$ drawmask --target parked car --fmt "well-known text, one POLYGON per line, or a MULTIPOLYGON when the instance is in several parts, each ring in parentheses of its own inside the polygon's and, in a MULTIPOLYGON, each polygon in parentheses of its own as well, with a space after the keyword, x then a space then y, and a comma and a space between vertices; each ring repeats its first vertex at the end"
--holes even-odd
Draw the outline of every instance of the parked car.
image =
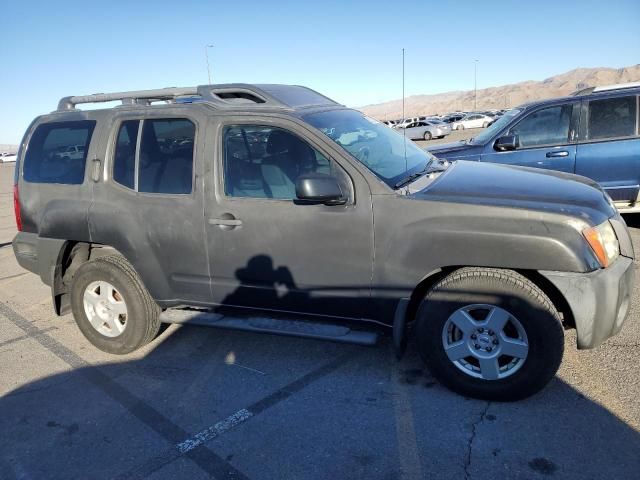
POLYGON ((70 145, 59 148, 55 151, 53 155, 58 159, 65 159, 76 160, 80 159, 84 157, 84 145, 70 145))
POLYGON ((451 114, 453 115, 448 115, 441 118, 442 122, 451 124, 452 123, 460 120, 464 118, 466 114, 451 114))
POLYGON ((15 162, 17 157, 18 156, 14 153, 4 152, 5 153, 0 153, 0 163, 6 163, 15 162))
POLYGON ((640 212, 640 136, 638 132, 638 99, 640 95, 640 83, 588 89, 578 95, 535 102, 508 111, 486 130, 467 142, 435 146, 429 150, 440 158, 454 160, 458 159, 500 163, 556 170, 587 176, 598 182, 611 197, 621 212, 640 212))
POLYGON ((474 113, 472 114, 468 114, 458 120, 453 121, 451 124, 452 129, 457 130, 461 130, 473 128, 486 128, 494 119, 484 114, 474 113))
POLYGON ((404 130, 406 137, 412 140, 430 140, 433 138, 443 138, 451 133, 451 127, 447 124, 431 121, 420 121, 412 123, 403 128, 399 128, 400 133, 404 130))
POLYGON ((20 266, 38 274, 50 288, 56 314, 72 313, 81 333, 97 348, 116 355, 132 352, 154 339, 162 322, 189 323, 373 345, 381 328, 390 333, 398 356, 410 336, 433 375, 452 390, 472 397, 511 401, 536 393, 554 377, 563 356, 565 328, 577 328, 577 348, 593 348, 620 330, 629 310, 634 274, 634 255, 629 233, 606 193, 592 180, 571 174, 484 163, 440 161, 393 130, 314 91, 299 86, 231 84, 64 97, 56 111, 37 117, 25 133, 15 170, 14 203, 18 232, 11 245, 20 266), (83 146, 81 158, 49 157, 46 145, 83 146), (78 111, 77 105, 123 100, 127 107, 78 111), (174 102, 187 95, 201 99, 190 103, 174 102), (167 104, 148 106, 147 99, 166 100, 167 104))

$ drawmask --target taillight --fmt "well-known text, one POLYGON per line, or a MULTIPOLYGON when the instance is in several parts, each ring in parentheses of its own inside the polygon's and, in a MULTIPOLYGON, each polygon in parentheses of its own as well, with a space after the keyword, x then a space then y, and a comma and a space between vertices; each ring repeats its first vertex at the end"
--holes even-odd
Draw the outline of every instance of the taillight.
POLYGON ((18 185, 16 184, 13 191, 14 207, 14 211, 17 228, 18 231, 22 231, 22 224, 20 206, 19 198, 18 185))

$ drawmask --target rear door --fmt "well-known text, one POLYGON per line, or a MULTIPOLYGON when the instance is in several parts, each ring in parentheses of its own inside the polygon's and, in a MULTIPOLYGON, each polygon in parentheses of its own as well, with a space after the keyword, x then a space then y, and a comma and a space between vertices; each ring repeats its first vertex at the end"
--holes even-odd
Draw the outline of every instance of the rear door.
POLYGON ((94 182, 94 194, 89 217, 92 241, 115 247, 131 262, 156 300, 173 303, 190 302, 208 302, 210 298, 210 284, 204 237, 202 176, 197 158, 203 154, 206 117, 196 110, 185 107, 168 107, 152 111, 116 111, 109 124, 109 134, 105 157, 97 157, 106 163, 102 180, 94 182))
POLYGON ((640 141, 638 129, 638 95, 627 95, 584 101, 582 128, 580 134, 580 142, 577 147, 576 173, 592 178, 601 184, 614 201, 628 204, 637 201, 640 188, 640 141))
POLYGON ((510 128, 504 135, 518 135, 519 145, 515 151, 493 151, 483 154, 482 160, 492 162, 549 169, 573 173, 575 166, 577 130, 580 117, 579 102, 572 102, 558 105, 542 107, 532 111, 521 120, 510 128))

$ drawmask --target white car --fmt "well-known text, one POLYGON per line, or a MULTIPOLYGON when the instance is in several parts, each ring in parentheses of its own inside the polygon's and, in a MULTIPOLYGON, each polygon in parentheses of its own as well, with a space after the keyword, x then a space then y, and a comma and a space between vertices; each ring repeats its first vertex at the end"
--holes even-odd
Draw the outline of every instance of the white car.
POLYGON ((14 153, 10 153, 6 152, 7 153, 0 153, 0 163, 3 163, 16 162, 17 156, 18 155, 14 153))
POLYGON ((483 114, 472 114, 474 113, 466 115, 461 119, 453 122, 451 126, 453 130, 463 130, 469 128, 485 128, 489 126, 495 119, 483 114))
POLYGON ((76 160, 84 158, 84 149, 85 149, 84 145, 73 145, 60 149, 54 153, 54 156, 59 159, 65 159, 76 160))

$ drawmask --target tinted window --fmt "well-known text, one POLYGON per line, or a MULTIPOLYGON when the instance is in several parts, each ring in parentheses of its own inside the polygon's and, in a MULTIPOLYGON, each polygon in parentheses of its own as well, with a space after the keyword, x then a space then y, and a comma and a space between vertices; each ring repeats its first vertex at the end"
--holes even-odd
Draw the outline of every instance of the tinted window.
POLYGON ((133 189, 135 188, 135 159, 136 145, 140 121, 138 120, 130 120, 122 123, 119 130, 115 149, 113 175, 114 180, 127 187, 133 189))
POLYGON ((573 105, 564 105, 544 109, 533 112, 511 129, 511 133, 519 136, 520 147, 529 147, 541 145, 545 145, 564 144, 568 142, 568 136, 573 105))
POLYGON ((74 121, 43 124, 37 127, 32 136, 25 157, 23 169, 23 176, 26 181, 40 183, 79 184, 83 183, 85 170, 86 154, 95 125, 95 121, 74 121))
POLYGON ((296 179, 301 175, 312 173, 335 174, 334 166, 326 157, 295 135, 283 129, 263 126, 232 126, 226 128, 224 134, 224 155, 225 193, 230 196, 239 197, 286 199, 296 199, 295 188, 296 179))
POLYGON ((637 103, 635 95, 629 97, 613 98, 601 100, 596 100, 589 102, 588 139, 599 139, 634 136, 636 131, 637 112, 636 114, 637 103))
POLYGON ((152 193, 185 194, 191 193, 195 134, 195 125, 187 119, 173 118, 169 119, 150 119, 142 121, 142 130, 139 153, 136 157, 140 120, 124 121, 119 128, 114 156, 113 179, 119 183, 141 192, 152 193), (138 177, 136 183, 136 160, 138 177))
POLYGON ((185 194, 191 193, 195 131, 195 126, 191 121, 183 119, 144 120, 140 151, 138 173, 138 191, 156 193, 185 194))

